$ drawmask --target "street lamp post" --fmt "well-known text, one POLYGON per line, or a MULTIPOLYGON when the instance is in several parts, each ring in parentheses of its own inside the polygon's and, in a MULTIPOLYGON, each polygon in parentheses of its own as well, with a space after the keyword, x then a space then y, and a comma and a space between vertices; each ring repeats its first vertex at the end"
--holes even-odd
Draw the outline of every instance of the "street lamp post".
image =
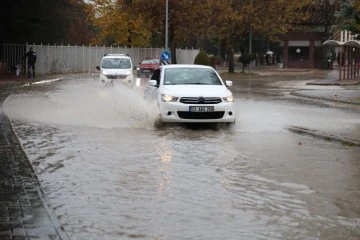
POLYGON ((252 54, 252 22, 251 24, 252 18, 253 2, 253 0, 251 0, 251 8, 249 26, 249 54, 252 54))
POLYGON ((166 18, 165 22, 166 20, 165 25, 165 50, 169 49, 168 48, 168 0, 166 0, 166 18))
MULTIPOLYGON (((251 23, 252 19, 253 1, 254 0, 251 0, 251 10, 250 14, 249 29, 249 53, 251 56, 252 52, 252 27, 251 23)), ((249 73, 251 70, 251 62, 250 60, 249 67, 249 73)))

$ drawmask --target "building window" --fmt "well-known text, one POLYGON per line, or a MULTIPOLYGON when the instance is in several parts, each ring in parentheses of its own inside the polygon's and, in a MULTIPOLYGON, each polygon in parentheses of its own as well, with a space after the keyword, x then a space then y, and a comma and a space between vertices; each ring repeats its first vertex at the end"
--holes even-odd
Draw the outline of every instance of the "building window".
POLYGON ((309 47, 305 47, 301 46, 297 47, 295 46, 291 46, 293 47, 289 47, 288 50, 289 53, 288 58, 289 61, 305 61, 309 60, 309 47))

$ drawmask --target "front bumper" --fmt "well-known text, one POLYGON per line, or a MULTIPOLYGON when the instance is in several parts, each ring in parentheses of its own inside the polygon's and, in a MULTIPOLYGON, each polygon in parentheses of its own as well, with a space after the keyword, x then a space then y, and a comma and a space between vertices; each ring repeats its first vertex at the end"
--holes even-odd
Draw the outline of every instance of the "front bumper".
POLYGON ((225 122, 234 123, 236 120, 236 106, 234 102, 222 102, 218 104, 208 104, 204 105, 194 104, 186 104, 178 102, 167 102, 159 101, 159 110, 162 123, 163 122, 171 122, 206 123, 225 122), (190 112, 189 109, 190 106, 214 106, 214 111, 210 112, 190 112))
POLYGON ((140 76, 145 76, 143 75, 147 76, 151 76, 153 74, 154 70, 155 69, 140 69, 138 70, 137 71, 137 75, 140 76))
POLYGON ((102 84, 117 83, 124 83, 130 85, 132 85, 134 80, 133 80, 134 78, 132 74, 130 75, 124 76, 126 75, 108 75, 100 74, 100 81, 102 84))

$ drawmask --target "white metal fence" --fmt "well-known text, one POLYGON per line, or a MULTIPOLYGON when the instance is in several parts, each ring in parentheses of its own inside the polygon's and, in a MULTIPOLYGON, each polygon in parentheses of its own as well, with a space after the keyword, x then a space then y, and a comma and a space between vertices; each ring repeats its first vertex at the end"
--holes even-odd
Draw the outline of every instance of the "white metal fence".
MULTIPOLYGON (((37 74, 49 74, 72 73, 84 73, 94 71, 96 66, 99 65, 102 56, 106 53, 122 53, 129 54, 135 67, 142 59, 147 57, 160 58, 160 54, 165 50, 161 48, 131 48, 123 47, 89 46, 52 45, 6 44, 2 44, 0 47, 0 73, 12 73, 17 64, 23 64, 22 72, 25 73, 26 65, 25 67, 26 61, 22 59, 31 46, 37 55, 36 70, 37 74)), ((189 64, 193 63, 196 56, 200 51, 197 49, 176 49, 177 63, 182 63, 189 64)))

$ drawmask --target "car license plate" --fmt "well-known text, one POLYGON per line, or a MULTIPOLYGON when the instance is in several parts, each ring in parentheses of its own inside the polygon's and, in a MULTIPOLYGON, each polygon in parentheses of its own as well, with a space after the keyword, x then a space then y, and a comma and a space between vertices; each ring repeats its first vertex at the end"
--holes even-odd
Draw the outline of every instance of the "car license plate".
POLYGON ((214 110, 214 106, 190 106, 189 109, 190 112, 213 112, 214 110))
POLYGON ((150 72, 150 70, 143 70, 143 72, 150 72))

